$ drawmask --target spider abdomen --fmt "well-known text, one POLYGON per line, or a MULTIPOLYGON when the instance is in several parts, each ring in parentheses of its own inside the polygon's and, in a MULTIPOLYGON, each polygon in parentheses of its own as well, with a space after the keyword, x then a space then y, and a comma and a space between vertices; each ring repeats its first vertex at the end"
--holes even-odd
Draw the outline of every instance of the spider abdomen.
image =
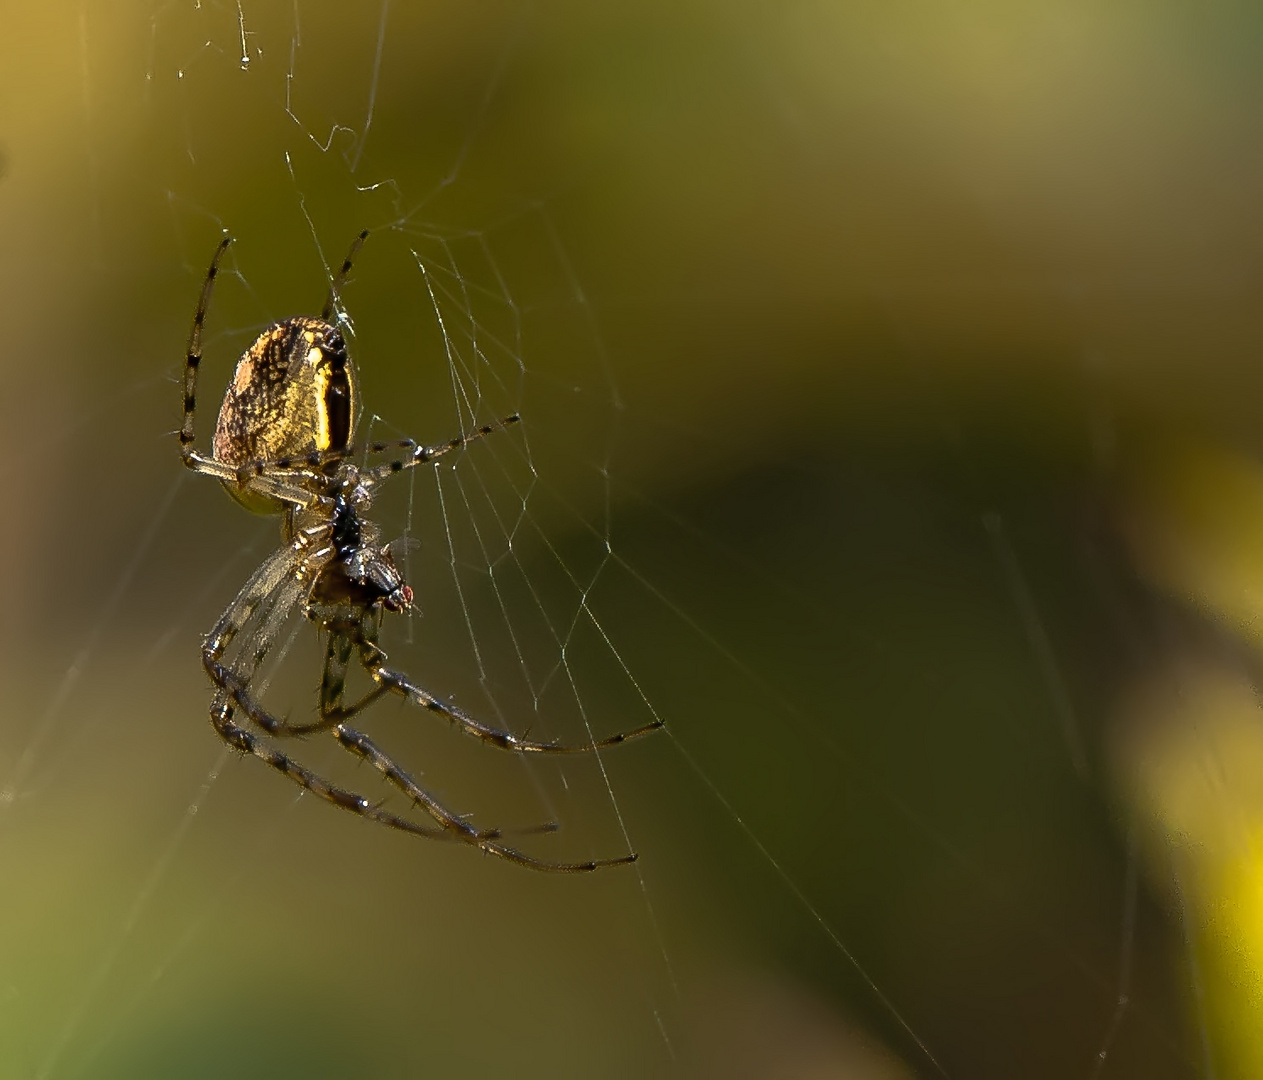
MULTIPOLYGON (((318 319, 300 316, 287 319, 268 327, 241 356, 221 406, 212 443, 214 459, 235 466, 269 462, 314 451, 341 450, 349 445, 358 407, 357 376, 340 330, 318 319)), ((243 505, 256 512, 275 513, 283 508, 277 501, 242 484, 225 483, 226 489, 243 505)))

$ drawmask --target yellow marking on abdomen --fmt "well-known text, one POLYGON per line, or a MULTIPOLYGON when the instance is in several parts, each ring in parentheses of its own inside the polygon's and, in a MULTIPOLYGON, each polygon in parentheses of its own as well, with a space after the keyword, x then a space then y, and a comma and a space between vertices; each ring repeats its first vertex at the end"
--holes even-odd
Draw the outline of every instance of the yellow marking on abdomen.
POLYGON ((307 362, 312 365, 315 374, 316 394, 315 406, 316 412, 316 449, 323 451, 330 448, 330 427, 326 399, 329 381, 329 374, 323 362, 324 358, 321 350, 312 348, 307 355, 307 362))

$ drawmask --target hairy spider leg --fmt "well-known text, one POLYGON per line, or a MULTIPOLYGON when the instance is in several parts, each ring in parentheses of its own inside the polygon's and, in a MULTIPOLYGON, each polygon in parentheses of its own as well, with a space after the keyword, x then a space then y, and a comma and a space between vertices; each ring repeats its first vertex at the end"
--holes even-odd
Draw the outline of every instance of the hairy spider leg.
POLYGON ((256 702, 248 687, 290 614, 332 554, 332 549, 321 543, 323 530, 306 530, 302 536, 272 557, 285 556, 273 567, 270 560, 251 580, 208 637, 204 647, 204 664, 213 681, 230 692, 237 708, 272 737, 298 737, 325 729, 351 717, 386 691, 384 687, 375 687, 364 699, 347 709, 340 706, 346 669, 353 647, 345 636, 331 631, 327 649, 321 695, 321 719, 310 723, 295 724, 278 719, 256 702), (242 642, 236 661, 226 666, 221 660, 237 634, 256 616, 258 620, 253 632, 242 642), (303 549, 315 547, 314 551, 304 556, 303 549))
POLYGON ((231 237, 225 236, 216 249, 205 279, 195 314, 187 351, 184 381, 183 418, 179 439, 187 463, 194 437, 194 425, 198 371, 202 356, 202 334, 204 322, 222 256, 231 242, 231 237))
MULTIPOLYGON (((292 575, 283 578, 259 606, 257 626, 241 643, 236 659, 230 664, 224 664, 208 650, 204 651, 204 665, 213 682, 222 687, 230 694, 235 705, 251 720, 270 734, 288 734, 274 729, 272 716, 257 704, 250 690, 252 682, 303 591, 304 585, 292 575)), ((223 641, 224 648, 232 638, 227 636, 223 641)))
MULTIPOLYGON (((340 725, 345 728, 345 723, 389 690, 385 684, 379 684, 353 705, 343 706, 346 673, 351 656, 356 647, 350 634, 330 629, 320 695, 321 720, 302 725, 283 723, 267 728, 270 734, 288 736, 295 735, 300 736, 340 725)), ((480 831, 484 840, 496 838, 510 832, 516 835, 535 835, 559 831, 557 822, 547 822, 539 825, 480 831)), ((379 623, 381 611, 365 613, 363 621, 379 623)), ((415 793, 409 787, 405 792, 411 797, 415 793)))
POLYGON ((343 706, 346 676, 350 659, 355 647, 353 641, 347 634, 330 630, 320 692, 320 726, 330 726, 347 721, 386 693, 388 689, 378 683, 355 704, 343 706))
POLYGON ((233 722, 232 698, 221 695, 211 706, 211 722, 217 733, 231 748, 258 758, 306 790, 342 809, 396 829, 428 839, 453 839, 449 832, 441 828, 425 827, 382 809, 360 795, 332 784, 285 754, 277 750, 258 736, 233 722))
POLYGON ((333 315, 340 292, 346 281, 356 256, 369 234, 369 229, 364 229, 353 242, 347 254, 338 273, 332 281, 325 305, 321 314, 321 321, 327 323, 333 315))
POLYGON ((300 558, 298 542, 280 548, 267 557, 251 576, 204 640, 203 657, 218 663, 234 638, 253 616, 259 607, 295 569, 300 558))
POLYGON ((293 545, 278 550, 259 568, 207 638, 203 652, 204 665, 218 691, 209 710, 213 727, 229 746, 259 758, 306 789, 337 806, 389 826, 428 839, 456 840, 449 829, 423 826, 377 807, 361 795, 333 785, 234 722, 233 717, 237 708, 266 730, 284 727, 246 693, 249 681, 267 654, 283 621, 297 599, 292 590, 304 588, 294 571, 299 557, 293 545), (229 645, 257 614, 260 624, 243 642, 241 655, 230 667, 220 662, 229 645))
POLYGON ((439 698, 401 673, 385 666, 386 654, 377 644, 375 627, 361 625, 355 637, 362 666, 378 683, 428 711, 441 716, 466 733, 497 747, 521 753, 569 754, 586 753, 614 746, 664 727, 664 722, 659 720, 627 732, 618 733, 583 745, 568 745, 553 741, 541 742, 524 739, 508 731, 493 727, 475 719, 458 707, 439 698))
MULTIPOLYGON (((334 726, 333 734, 343 748, 374 765, 383 776, 438 822, 440 828, 426 827, 387 811, 361 795, 334 784, 233 721, 235 705, 269 731, 283 727, 257 703, 250 700, 248 710, 242 699, 248 695, 223 679, 232 673, 219 663, 207 669, 222 691, 213 701, 210 713, 213 728, 230 747, 258 758, 306 790, 340 808, 416 836, 462 842, 514 863, 539 870, 561 873, 583 873, 636 860, 635 854, 614 859, 579 862, 557 862, 536 858, 496 841, 503 834, 497 829, 479 830, 448 808, 425 789, 365 735, 344 723, 334 726)), ((551 824, 524 830, 530 832, 555 831, 551 824)))
MULTIPOLYGON (((199 453, 192 448, 195 437, 196 394, 200 364, 202 359, 202 338, 205 319, 223 255, 232 241, 232 237, 224 237, 216 249, 203 284, 190 333, 184 376, 183 417, 179 434, 183 463, 195 472, 213 476, 222 481, 240 480, 238 470, 199 453)), ((318 496, 276 476, 261 477, 255 482, 259 490, 280 500, 304 507, 310 506, 319 501, 318 496)))
POLYGON ((583 873, 636 861, 636 853, 612 859, 567 863, 539 859, 497 842, 494 837, 478 831, 448 810, 401 769, 365 735, 346 724, 340 724, 332 730, 342 747, 371 763, 386 779, 462 839, 487 853, 517 864, 538 870, 561 873, 583 873))
MULTIPOLYGON (((624 859, 564 864, 535 858, 495 842, 503 833, 498 829, 476 829, 442 804, 361 733, 341 724, 386 690, 381 685, 354 706, 341 706, 345 670, 354 646, 346 635, 332 632, 325 659, 334 669, 322 686, 322 721, 311 725, 290 725, 271 715, 250 693, 248 687, 306 586, 297 547, 293 544, 274 553, 254 575, 205 641, 203 664, 219 691, 210 707, 213 727, 230 746, 257 757, 304 788, 339 807, 420 837, 462 841, 514 862, 556 872, 583 872, 628 860, 624 859), (426 827, 380 808, 359 794, 340 788, 232 721, 237 708, 271 736, 301 736, 332 725, 338 742, 361 758, 370 760, 385 777, 439 822, 439 828, 426 827), (230 666, 221 661, 229 646, 256 619, 258 624, 242 640, 237 658, 230 666)), ((556 831, 555 822, 518 831, 534 834, 556 831)))
MULTIPOLYGON (((319 505, 332 505, 332 499, 312 492, 292 483, 286 482, 279 477, 296 478, 293 470, 283 473, 279 471, 274 475, 249 475, 250 486, 261 493, 270 495, 281 501, 303 508, 319 505)), ((193 450, 185 450, 183 454, 184 464, 193 471, 228 483, 242 483, 242 467, 229 465, 207 457, 193 450)))
POLYGON ((319 479, 314 471, 328 464, 362 455, 383 453, 392 449, 404 449, 410 451, 407 457, 364 470, 360 476, 367 486, 376 486, 393 473, 433 462, 451 452, 519 422, 521 416, 513 414, 441 443, 424 446, 409 438, 384 442, 356 444, 340 449, 317 450, 267 461, 248 462, 232 468, 210 460, 211 469, 205 470, 222 479, 233 479, 243 484, 258 477, 276 480, 298 476, 308 479, 319 479))
POLYGON ((326 465, 355 457, 363 453, 381 453, 397 447, 412 450, 408 456, 361 472, 359 476, 360 485, 370 490, 395 473, 433 462, 454 451, 520 421, 520 415, 514 414, 441 443, 422 447, 410 439, 373 443, 288 456, 269 461, 248 462, 237 466, 230 466, 187 450, 184 462, 196 471, 255 489, 302 508, 318 505, 331 506, 333 501, 330 497, 313 493, 294 482, 323 483, 330 479, 317 471, 326 465))
POLYGON ((256 709, 246 693, 250 681, 268 653, 280 629, 305 587, 301 574, 304 562, 302 551, 305 541, 295 541, 271 554, 247 582, 203 642, 203 664, 214 683, 237 700, 237 704, 249 717, 256 709), (256 620, 255 628, 240 644, 236 660, 229 665, 222 662, 228 649, 240 633, 256 620))
POLYGON ((345 707, 342 702, 347 668, 354 647, 347 635, 331 630, 327 644, 320 693, 320 717, 315 721, 300 723, 279 720, 257 706, 248 693, 249 680, 243 680, 238 691, 233 694, 237 703, 248 716, 271 735, 279 737, 301 737, 331 728, 350 719, 384 695, 389 689, 383 685, 377 685, 354 704, 345 707))
POLYGON ((383 453, 392 449, 414 450, 418 445, 415 439, 406 438, 393 441, 356 444, 340 449, 316 450, 266 461, 251 461, 236 467, 236 478, 241 484, 255 476, 279 474, 292 477, 297 473, 305 478, 318 479, 316 471, 327 464, 362 455, 383 453))
POLYGON ((367 487, 379 484, 392 474, 432 462, 453 451, 462 448, 470 443, 520 422, 519 414, 513 414, 453 438, 447 442, 428 446, 417 445, 408 457, 364 470, 361 478, 367 487))
POLYGON ((326 465, 362 455, 383 453, 392 449, 404 449, 410 451, 407 457, 364 470, 360 478, 367 488, 378 485, 387 477, 403 470, 430 463, 456 450, 520 421, 520 416, 515 414, 438 444, 422 446, 412 439, 407 439, 351 445, 340 449, 317 450, 267 461, 254 461, 231 467, 195 455, 199 463, 205 462, 208 468, 198 469, 222 479, 234 480, 240 484, 255 483, 256 478, 272 485, 266 489, 270 495, 282 487, 285 491, 277 497, 302 505, 311 505, 318 501, 302 489, 289 482, 297 478, 316 482, 322 478, 316 471, 326 465), (307 503, 300 502, 305 493, 307 503))

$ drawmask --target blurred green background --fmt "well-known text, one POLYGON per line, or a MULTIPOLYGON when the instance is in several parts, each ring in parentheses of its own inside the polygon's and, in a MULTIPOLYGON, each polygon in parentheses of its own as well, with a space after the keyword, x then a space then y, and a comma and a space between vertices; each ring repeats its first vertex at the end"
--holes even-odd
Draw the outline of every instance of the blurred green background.
MULTIPOLYGON (((4 698, 0 724, 0 1075, 18 1077, 1257 1077, 1263 1054, 1263 721, 1255 694, 1263 565, 1263 480, 1255 463, 1263 396, 1263 15, 1239 3, 685 2, 88 3, 0 6, 0 290, 5 336, 0 425, 10 493, 0 543, 4 698), (278 535, 178 463, 179 385, 188 327, 209 258, 223 229, 236 238, 211 307, 199 422, 203 447, 234 358, 270 320, 320 310, 329 272, 362 227, 373 229, 343 296, 373 433, 442 441, 470 423, 521 410, 523 426, 388 490, 378 518, 404 545, 421 615, 390 627, 391 661, 488 719, 570 742, 664 718, 669 730, 590 759, 525 764, 383 702, 370 729, 452 805, 488 826, 558 820, 559 835, 519 840, 545 858, 640 854, 638 865, 583 877, 550 877, 376 828, 297 793, 258 763, 228 756, 211 731, 198 642, 278 535)), ((320 644, 299 620, 268 700, 296 717, 314 707, 320 644)), ((317 739, 297 754, 380 799, 385 787, 317 739)))

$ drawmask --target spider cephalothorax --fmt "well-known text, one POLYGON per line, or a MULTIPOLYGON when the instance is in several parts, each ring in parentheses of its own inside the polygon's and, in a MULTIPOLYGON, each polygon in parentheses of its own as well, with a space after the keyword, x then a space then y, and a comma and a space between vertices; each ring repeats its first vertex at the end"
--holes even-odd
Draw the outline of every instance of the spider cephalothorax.
POLYGON ((411 440, 352 446, 358 407, 358 380, 341 331, 331 322, 338 294, 367 231, 358 237, 334 281, 320 319, 297 315, 266 328, 241 357, 222 404, 209 458, 192 449, 203 321, 228 238, 216 250, 197 307, 185 366, 183 422, 179 434, 185 466, 220 480, 236 500, 251 510, 282 515, 282 544, 251 576, 203 642, 203 664, 216 689, 210 715, 215 730, 231 747, 259 758, 313 794, 355 814, 416 835, 461 841, 521 865, 542 870, 577 872, 634 861, 635 855, 570 863, 538 859, 500 842, 500 830, 478 829, 443 805, 349 721, 386 692, 399 695, 485 742, 521 753, 575 753, 613 745, 662 726, 657 722, 578 747, 529 740, 483 723, 386 665, 387 656, 376 641, 383 614, 408 609, 413 597, 375 523, 367 518, 377 486, 394 473, 427 464, 518 421, 516 414, 439 444, 424 447, 411 440), (317 719, 296 722, 275 717, 261 702, 253 682, 281 629, 296 607, 327 637, 317 719), (345 750, 368 762, 437 824, 426 826, 332 784, 275 747, 271 739, 300 737, 327 729, 345 750), (344 704, 345 678, 353 656, 376 685, 358 701, 344 704), (404 456, 370 467, 351 460, 395 450, 404 456))

